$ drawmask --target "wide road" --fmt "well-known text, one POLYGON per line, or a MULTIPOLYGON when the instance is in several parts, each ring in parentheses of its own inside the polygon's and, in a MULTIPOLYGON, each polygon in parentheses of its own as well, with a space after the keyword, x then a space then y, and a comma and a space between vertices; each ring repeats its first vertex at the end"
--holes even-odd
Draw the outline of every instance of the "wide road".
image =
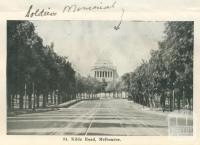
POLYGON ((100 100, 92 100, 82 101, 68 108, 60 108, 59 110, 40 113, 26 114, 20 115, 13 117, 8 117, 7 127, 8 129, 8 134, 19 135, 17 134, 26 135, 30 135, 34 134, 39 135, 43 134, 48 135, 106 135, 125 136, 140 135, 144 136, 149 135, 156 136, 163 135, 167 135, 167 120, 165 116, 152 113, 148 113, 141 110, 137 109, 136 105, 132 102, 124 99, 102 99, 100 100))

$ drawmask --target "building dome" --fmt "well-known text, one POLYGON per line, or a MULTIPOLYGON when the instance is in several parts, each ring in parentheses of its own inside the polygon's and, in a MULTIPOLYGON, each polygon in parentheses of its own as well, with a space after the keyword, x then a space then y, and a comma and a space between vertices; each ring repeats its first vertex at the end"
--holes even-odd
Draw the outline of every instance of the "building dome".
POLYGON ((111 61, 110 59, 100 58, 98 59, 97 60, 95 64, 95 67, 99 68, 97 67, 103 67, 110 68, 114 69, 115 67, 111 61))

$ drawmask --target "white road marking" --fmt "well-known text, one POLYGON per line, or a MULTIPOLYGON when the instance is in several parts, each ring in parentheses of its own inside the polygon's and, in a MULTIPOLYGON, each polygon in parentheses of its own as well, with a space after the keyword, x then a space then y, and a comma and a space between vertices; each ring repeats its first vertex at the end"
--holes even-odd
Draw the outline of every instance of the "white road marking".
MULTIPOLYGON (((88 133, 89 128, 90 129, 94 119, 94 114, 96 114, 97 110, 97 108, 95 108, 95 110, 93 114, 92 115, 91 114, 92 118, 90 122, 89 126, 86 130, 85 135, 86 137, 88 133)), ((100 106, 100 102, 99 101, 98 106, 100 106)))
MULTIPOLYGON (((119 116, 116 112, 117 111, 114 112, 113 108, 112 111, 113 111, 112 114, 114 113, 116 115, 120 122, 120 126, 127 137, 128 135, 128 134, 125 128, 125 127, 122 126, 122 124, 121 120, 119 116)), ((111 110, 110 108, 109 111, 111 111, 111 110)))

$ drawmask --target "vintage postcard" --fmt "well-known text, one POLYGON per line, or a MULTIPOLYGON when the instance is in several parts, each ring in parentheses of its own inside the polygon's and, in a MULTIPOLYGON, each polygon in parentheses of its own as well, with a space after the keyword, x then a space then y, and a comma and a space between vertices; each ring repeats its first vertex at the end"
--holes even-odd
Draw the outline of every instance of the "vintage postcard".
POLYGON ((200 100, 198 96, 200 87, 199 81, 200 65, 199 61, 200 33, 200 3, 195 0, 191 2, 187 1, 161 2, 157 0, 150 0, 149 4, 144 1, 137 0, 124 2, 115 0, 103 1, 90 0, 86 1, 67 0, 57 1, 30 1, 16 3, 2 2, 0 9, 1 33, 1 91, 1 105, 0 122, 1 126, 0 137, 2 144, 97 144, 125 144, 160 145, 164 144, 199 145, 199 140, 200 100))

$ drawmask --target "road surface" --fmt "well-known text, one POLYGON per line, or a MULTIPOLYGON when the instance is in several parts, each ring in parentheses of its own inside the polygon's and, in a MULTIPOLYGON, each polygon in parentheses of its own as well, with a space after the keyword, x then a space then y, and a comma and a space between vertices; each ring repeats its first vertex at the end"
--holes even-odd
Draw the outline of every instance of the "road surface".
POLYGON ((126 136, 133 136, 137 135, 146 136, 150 135, 153 136, 167 135, 167 120, 165 116, 156 114, 149 113, 139 110, 135 107, 133 102, 123 99, 102 99, 100 100, 92 100, 82 101, 68 108, 60 108, 59 110, 39 113, 27 114, 20 115, 13 117, 8 117, 7 128, 8 134, 17 135, 66 135, 93 135, 126 136))

